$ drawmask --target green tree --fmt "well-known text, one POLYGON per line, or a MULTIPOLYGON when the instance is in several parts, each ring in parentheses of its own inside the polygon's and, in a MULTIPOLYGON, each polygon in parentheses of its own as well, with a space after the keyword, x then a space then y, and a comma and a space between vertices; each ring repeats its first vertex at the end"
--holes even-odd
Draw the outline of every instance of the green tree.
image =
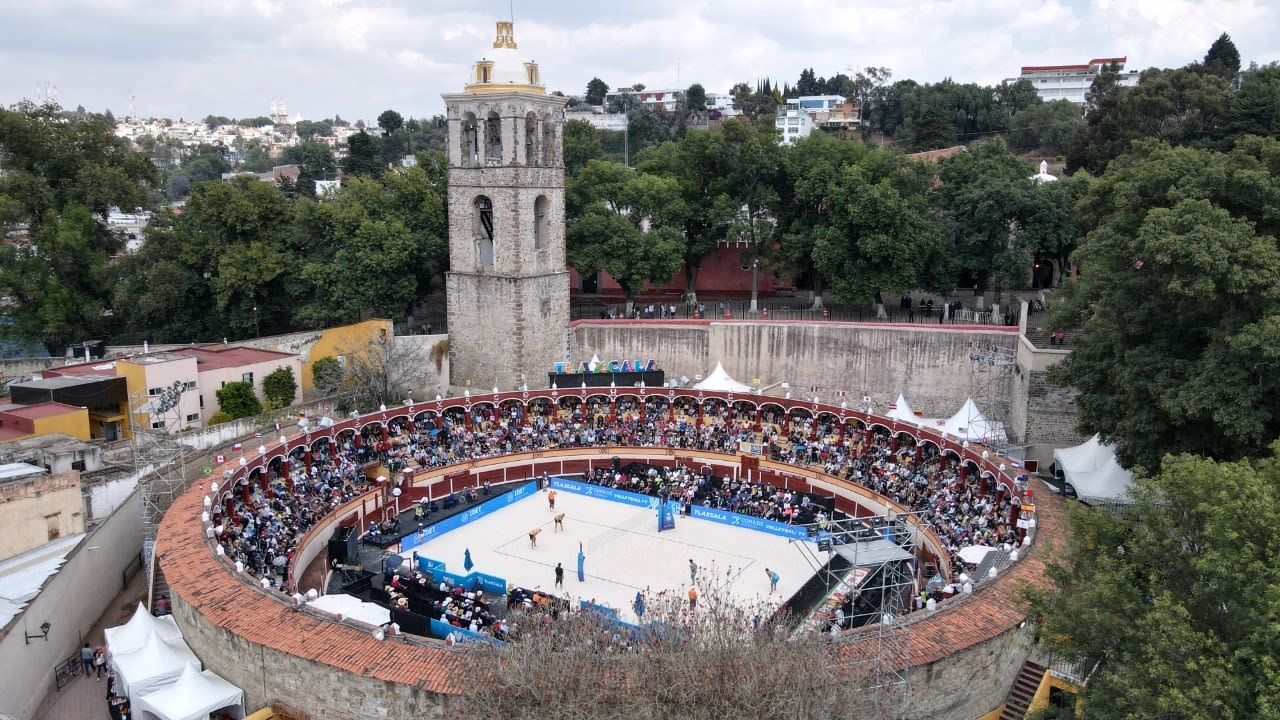
POLYGON ((301 120, 294 124, 294 130, 301 140, 305 142, 313 140, 319 137, 329 137, 333 136, 333 122, 329 120, 313 121, 301 120))
POLYGON ((610 88, 606 83, 597 77, 593 77, 587 84, 584 100, 590 105, 597 106, 604 106, 606 96, 610 88))
POLYGON ((146 202, 148 190, 156 181, 156 167, 114 134, 102 115, 64 115, 56 105, 37 106, 27 103, 0 112, 0 222, 28 224, 30 243, 5 245, 0 250, 0 283, 15 301, 7 311, 13 321, 4 331, 18 336, 41 339, 53 354, 61 354, 65 344, 110 331, 117 320, 111 302, 118 277, 110 267, 110 259, 121 250, 118 241, 104 224, 108 208, 136 209, 146 202))
POLYGON ((235 419, 257 415, 263 411, 262 405, 255 393, 252 384, 246 381, 230 382, 215 391, 220 410, 235 419))
POLYGON ((869 183, 865 169, 855 165, 846 165, 832 182, 826 198, 830 209, 830 224, 816 229, 813 253, 815 267, 830 280, 832 291, 844 302, 864 302, 879 298, 882 292, 896 294, 923 286, 935 287, 940 284, 930 279, 930 274, 947 265, 944 237, 930 217, 921 198, 902 197, 888 179, 869 183))
POLYGON ((1190 69, 1163 70, 1151 69, 1143 72, 1137 86, 1121 89, 1112 103, 1104 103, 1086 116, 1087 126, 1076 137, 1067 155, 1068 173, 1082 167, 1097 175, 1104 171, 1107 163, 1127 151, 1133 141, 1143 138, 1154 138, 1175 145, 1204 145, 1213 139, 1227 113, 1233 89, 1227 80, 1219 76, 1190 69))
POLYGON ((1251 134, 1266 137, 1280 137, 1280 64, 1272 63, 1264 67, 1252 69, 1245 73, 1238 90, 1231 99, 1224 123, 1224 132, 1228 139, 1251 134))
POLYGON ((997 256, 1002 258, 1000 266, 1007 269, 1012 256, 1004 252, 1016 245, 1022 209, 1032 186, 1028 179, 1032 173, 1026 163, 1010 153, 1002 141, 996 139, 972 146, 968 152, 959 153, 943 161, 939 168, 939 186, 932 195, 936 205, 947 222, 955 249, 954 256, 965 278, 986 286, 998 279, 1008 280, 1009 274, 996 278, 997 256))
POLYGON ((374 175, 385 169, 385 164, 380 160, 381 148, 380 140, 362 131, 348 138, 348 156, 342 160, 342 169, 346 175, 374 175))
POLYGON ((686 283, 686 297, 691 302, 696 301, 696 284, 702 261, 716 250, 720 241, 727 237, 729 225, 740 208, 730 195, 723 163, 725 138, 722 130, 712 130, 688 134, 681 138, 650 149, 640 155, 637 166, 641 171, 673 179, 678 183, 684 214, 680 221, 684 238, 682 257, 686 283))
POLYGON ((1240 53, 1228 34, 1224 31, 1210 47, 1205 56, 1202 65, 1206 71, 1232 82, 1240 70, 1241 62, 1240 53))
POLYGON ((342 386, 344 373, 341 363, 334 356, 326 356, 313 361, 311 369, 313 385, 322 396, 327 396, 337 393, 342 386))
POLYGON ((1187 452, 1228 460, 1262 453, 1280 434, 1280 349, 1280 252, 1275 245, 1280 222, 1280 140, 1251 138, 1229 153, 1174 148, 1149 140, 1136 142, 1131 152, 1116 159, 1078 205, 1089 232, 1073 256, 1081 268, 1078 282, 1068 285, 1056 322, 1059 326, 1082 327, 1070 356, 1051 371, 1051 380, 1077 388, 1080 430, 1115 441, 1122 464, 1156 470, 1165 452, 1187 452))
POLYGON ((679 227, 683 211, 678 184, 675 180, 633 171, 619 164, 592 159, 571 183, 570 191, 577 199, 572 203, 581 209, 568 226, 566 239, 569 261, 581 274, 589 275, 603 268, 617 281, 626 295, 628 310, 648 281, 664 283, 680 269, 684 241, 679 227))
POLYGON ((1136 478, 1129 492, 1136 502, 1119 514, 1077 506, 1071 514, 1064 551, 1053 554, 1045 569, 1049 587, 1029 594, 1029 606, 1040 622, 1039 634, 1050 650, 1094 670, 1082 692, 1082 717, 1091 720, 1141 718, 1184 719, 1212 717, 1234 720, 1274 717, 1280 644, 1272 622, 1276 604, 1273 590, 1280 582, 1274 558, 1280 547, 1275 529, 1280 520, 1280 468, 1273 447, 1265 458, 1227 463, 1185 455, 1167 457, 1158 476, 1136 478))
POLYGON ((1050 102, 1033 105, 1016 113, 1011 119, 1007 140, 1010 147, 1020 151, 1041 149, 1054 155, 1060 155, 1066 153, 1076 132, 1083 128, 1084 122, 1078 105, 1068 100, 1055 100, 1050 102))
POLYGON ((336 175, 337 166, 329 146, 321 142, 309 141, 284 148, 280 155, 279 160, 281 164, 297 164, 307 171, 313 179, 329 179, 336 175))
POLYGON ((707 97, 705 89, 700 83, 694 83, 688 87, 685 93, 685 102, 687 109, 694 111, 700 111, 706 109, 707 97))
POLYGON ((269 407, 274 408, 282 408, 293 404, 297 389, 297 383, 292 368, 285 366, 276 369, 263 378, 263 393, 269 407))
POLYGON ((594 127, 588 122, 581 120, 571 120, 565 123, 563 131, 563 151, 566 176, 571 177, 575 174, 591 160, 604 158, 604 150, 594 127))
POLYGON ((607 112, 615 114, 629 114, 633 111, 643 108, 643 104, 639 97, 633 94, 627 93, 622 93, 617 95, 608 101, 607 112))

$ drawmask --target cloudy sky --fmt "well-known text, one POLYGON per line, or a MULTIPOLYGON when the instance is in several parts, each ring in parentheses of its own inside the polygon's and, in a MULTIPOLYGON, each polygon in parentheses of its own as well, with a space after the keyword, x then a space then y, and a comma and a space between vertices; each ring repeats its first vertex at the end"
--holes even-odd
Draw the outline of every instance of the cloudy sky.
POLYGON ((54 85, 61 105, 126 115, 132 90, 139 116, 200 118, 212 114, 242 117, 266 114, 273 97, 285 99, 290 115, 371 120, 386 107, 417 118, 443 112, 441 93, 460 89, 472 64, 492 41, 495 20, 514 14, 520 54, 539 63, 548 88, 579 95, 593 75, 616 87, 641 82, 654 89, 701 83, 712 92, 761 77, 793 82, 810 65, 822 76, 869 65, 891 67, 895 79, 997 83, 1027 65, 1082 63, 1099 56, 1128 55, 1130 69, 1178 66, 1200 58, 1219 33, 1229 32, 1246 63, 1280 61, 1280 0, 975 0, 874 2, 831 0, 592 0, 0 0, 0 105, 37 97, 37 86, 54 85))

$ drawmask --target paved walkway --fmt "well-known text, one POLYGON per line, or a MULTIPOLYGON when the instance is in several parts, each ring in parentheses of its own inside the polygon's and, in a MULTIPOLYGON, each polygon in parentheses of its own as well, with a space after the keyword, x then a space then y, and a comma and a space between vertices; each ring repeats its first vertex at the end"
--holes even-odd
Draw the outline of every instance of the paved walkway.
MULTIPOLYGON (((82 674, 72 679, 61 691, 53 690, 45 697, 35 716, 36 720, 109 720, 110 716, 105 702, 107 682, 106 677, 99 683, 91 673, 88 677, 82 674)), ((118 626, 128 621, 140 600, 145 600, 145 572, 138 571, 123 590, 112 600, 85 639, 94 647, 104 642, 104 628, 118 626)))

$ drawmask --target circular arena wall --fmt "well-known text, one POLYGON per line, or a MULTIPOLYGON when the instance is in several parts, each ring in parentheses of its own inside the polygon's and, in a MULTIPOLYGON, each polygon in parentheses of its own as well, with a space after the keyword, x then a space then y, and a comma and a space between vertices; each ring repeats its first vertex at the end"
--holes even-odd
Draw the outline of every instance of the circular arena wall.
MULTIPOLYGON (((842 429, 856 425, 911 437, 918 445, 933 444, 983 476, 1017 493, 1017 485, 1000 458, 982 448, 922 427, 825 403, 707 391, 586 388, 485 394, 390 408, 306 432, 288 432, 222 466, 206 481, 182 494, 167 512, 159 530, 155 553, 171 592, 173 612, 192 649, 206 665, 246 691, 246 706, 274 705, 299 718, 436 717, 465 708, 465 688, 452 670, 462 650, 431 640, 402 635, 375 640, 372 627, 297 605, 286 594, 261 588, 217 551, 207 513, 249 484, 265 483, 269 470, 291 454, 306 454, 318 443, 387 427, 389 423, 434 424, 452 410, 460 410, 469 424, 473 407, 488 403, 498 410, 518 404, 604 397, 612 409, 617 399, 661 395, 673 401, 748 403, 758 411, 774 405, 790 416, 838 420, 842 429)), ((1039 581, 1047 549, 1043 540, 1057 534, 1062 501, 1033 479, 1036 505, 1035 544, 995 580, 980 583, 972 594, 945 601, 935 612, 915 612, 900 621, 911 625, 896 662, 909 684, 906 710, 909 717, 972 718, 999 707, 1032 642, 1018 598, 1020 585, 1039 581)), ((540 473, 576 472, 612 462, 612 457, 713 466, 718 473, 751 473, 764 481, 835 496, 838 509, 854 515, 884 514, 888 510, 912 518, 924 560, 947 564, 941 541, 903 508, 863 487, 814 470, 745 455, 668 448, 592 447, 532 452, 487 458, 406 474, 414 491, 434 496, 488 482, 522 479, 540 473)), ((333 526, 363 522, 380 511, 390 495, 376 489, 335 509, 303 536, 290 568, 291 581, 322 553, 333 526)), ((845 645, 851 655, 858 652, 856 635, 845 645)))

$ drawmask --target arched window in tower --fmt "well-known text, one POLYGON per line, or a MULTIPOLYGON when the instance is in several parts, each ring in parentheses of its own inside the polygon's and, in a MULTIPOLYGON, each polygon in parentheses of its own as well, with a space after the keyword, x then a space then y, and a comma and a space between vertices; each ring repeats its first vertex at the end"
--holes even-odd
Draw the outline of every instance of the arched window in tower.
POLYGON ((460 124, 461 136, 461 166, 466 167, 475 167, 479 165, 479 152, 477 118, 471 113, 464 113, 460 124))
POLYGON ((474 203, 477 245, 476 252, 477 264, 480 269, 492 269, 494 264, 494 224, 493 207, 489 198, 485 196, 478 196, 474 203))
POLYGON ((496 112, 490 112, 486 120, 486 165, 501 165, 503 158, 501 119, 496 112))
POLYGON ((540 195, 535 199, 534 210, 534 241, 535 249, 540 250, 546 248, 549 235, 549 203, 548 198, 544 195, 540 195))
POLYGON ((525 118, 525 163, 529 166, 541 165, 541 159, 537 153, 536 143, 537 139, 539 123, 538 117, 535 113, 529 112, 525 118))
POLYGON ((555 122, 550 114, 544 114, 541 119, 542 135, 542 165, 549 167, 555 167, 557 164, 555 128, 555 122))

